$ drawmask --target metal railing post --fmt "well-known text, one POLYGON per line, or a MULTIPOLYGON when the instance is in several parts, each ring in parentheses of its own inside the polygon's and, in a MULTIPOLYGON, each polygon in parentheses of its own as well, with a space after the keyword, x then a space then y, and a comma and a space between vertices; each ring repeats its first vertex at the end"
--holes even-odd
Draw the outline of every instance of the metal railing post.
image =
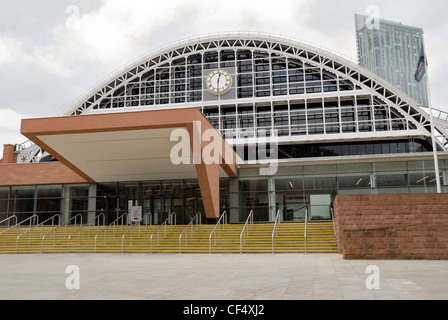
POLYGON ((57 214, 55 215, 41 223, 36 225, 33 228, 29 227, 31 228, 27 231, 19 235, 16 239, 16 253, 18 253, 18 249, 19 243, 20 238, 26 234, 29 233, 29 239, 28 246, 32 245, 31 244, 31 235, 33 230, 39 228, 37 227, 41 227, 41 236, 42 238, 43 228, 44 224, 51 220, 52 222, 52 228, 54 228, 54 221, 57 216, 59 224, 60 225, 61 220, 61 215, 59 214, 57 214))
POLYGON ((276 243, 276 238, 278 233, 278 229, 280 222, 280 210, 278 210, 277 213, 276 217, 273 231, 272 236, 272 254, 274 254, 274 246, 276 243))
POLYGON ((253 219, 254 213, 252 210, 249 214, 249 215, 244 226, 240 235, 240 254, 242 254, 242 251, 243 242, 242 240, 244 236, 244 246, 246 243, 246 236, 248 236, 249 229, 251 228, 253 224, 253 219))
POLYGON ((105 213, 101 213, 93 219, 90 220, 86 225, 82 226, 73 232, 68 238, 68 245, 67 252, 69 255, 70 251, 70 244, 71 238, 74 234, 79 233, 78 244, 79 246, 81 242, 81 230, 88 226, 89 228, 89 232, 88 236, 90 239, 90 232, 92 221, 93 221, 95 227, 96 225, 96 220, 98 220, 98 228, 100 224, 100 218, 103 217, 103 226, 105 226, 105 213))
POLYGON ((193 227, 196 220, 196 228, 198 228, 202 221, 200 221, 201 219, 201 212, 197 212, 194 216, 190 222, 182 232, 179 237, 179 254, 181 254, 181 248, 182 238, 185 232, 185 243, 188 244, 188 228, 192 229, 191 230, 191 238, 193 235, 193 227))
POLYGON ((113 227, 115 230, 115 227, 118 221, 121 219, 123 224, 123 217, 128 215, 127 211, 126 213, 125 213, 119 217, 102 231, 100 233, 96 234, 95 238, 94 247, 94 252, 96 255, 97 241, 98 236, 104 233, 104 245, 106 244, 107 232, 107 230, 111 227, 113 227))
POLYGON ((150 237, 150 254, 152 254, 152 244, 153 238, 156 232, 157 232, 158 245, 161 243, 159 242, 160 236, 160 229, 165 226, 165 238, 166 236, 166 225, 171 218, 171 228, 172 230, 173 216, 174 214, 174 222, 177 226, 177 220, 176 213, 174 212, 172 212, 165 221, 161 224, 157 230, 152 233, 150 237))
POLYGON ((4 246, 6 246, 7 238, 8 238, 7 235, 8 232, 13 229, 18 228, 18 232, 20 235, 20 231, 21 225, 29 221, 30 223, 30 227, 29 227, 31 230, 32 222, 33 221, 37 220, 37 225, 39 221, 39 217, 35 214, 30 217, 11 227, 4 231, 0 233, 0 235, 4 234, 5 236, 4 246))
POLYGON ((44 243, 45 239, 49 234, 54 233, 53 246, 55 246, 56 232, 55 234, 56 230, 57 230, 65 226, 64 237, 66 237, 66 228, 69 223, 73 220, 75 221, 75 226, 76 224, 76 220, 80 215, 81 219, 81 225, 82 223, 82 214, 78 214, 67 221, 62 225, 60 225, 44 235, 42 238, 42 255, 44 252, 44 243))
POLYGON ((305 248, 305 254, 307 254, 307 234, 308 218, 308 208, 306 208, 305 211, 305 227, 304 232, 305 248))
POLYGON ((209 238, 209 254, 211 254, 211 241, 213 234, 214 236, 214 241, 216 246, 216 235, 214 235, 217 229, 218 229, 219 235, 220 237, 220 227, 222 224, 224 229, 224 224, 228 223, 227 222, 227 213, 228 212, 224 211, 217 223, 210 235, 209 238))

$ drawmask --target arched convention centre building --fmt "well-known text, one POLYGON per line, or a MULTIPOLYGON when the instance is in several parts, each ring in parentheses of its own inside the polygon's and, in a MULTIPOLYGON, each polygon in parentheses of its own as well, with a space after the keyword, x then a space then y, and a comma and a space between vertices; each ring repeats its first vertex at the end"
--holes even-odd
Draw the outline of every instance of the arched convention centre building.
MULTIPOLYGON (((100 83, 75 103, 60 117, 22 120, 21 133, 31 141, 19 146, 6 145, 0 168, 0 218, 6 228, 34 216, 41 222, 58 214, 62 225, 80 215, 84 225, 93 221, 105 228, 127 213, 126 224, 130 224, 133 209, 141 210, 142 226, 160 226, 168 218, 185 227, 198 212, 202 212, 202 223, 214 226, 224 213, 228 224, 243 226, 247 222, 268 227, 268 238, 273 239, 282 226, 307 223, 307 227, 325 223, 334 227, 340 253, 348 226, 343 218, 360 203, 377 207, 381 212, 385 201, 391 207, 398 200, 410 206, 412 198, 424 205, 427 198, 433 204, 448 191, 448 121, 443 113, 435 114, 434 121, 439 172, 435 170, 430 116, 425 106, 421 106, 400 90, 341 55, 312 45, 282 37, 255 33, 227 33, 192 38, 150 53, 127 65, 100 83), (437 178, 440 178, 442 194, 437 195, 437 178)), ((372 208, 370 213, 353 213, 356 217, 388 219, 374 214, 372 208)), ((420 218, 407 224, 423 223, 420 218)), ((237 231, 238 246, 241 237, 237 231)))

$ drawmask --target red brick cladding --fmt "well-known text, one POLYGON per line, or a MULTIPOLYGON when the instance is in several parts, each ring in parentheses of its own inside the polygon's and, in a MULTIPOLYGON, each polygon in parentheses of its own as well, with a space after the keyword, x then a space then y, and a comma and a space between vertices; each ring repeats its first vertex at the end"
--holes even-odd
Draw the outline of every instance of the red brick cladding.
POLYGON ((345 259, 411 259, 448 260, 448 194, 404 194, 402 195, 366 195, 338 196, 334 202, 335 216, 335 221, 339 250, 343 255, 345 259))
POLYGON ((14 153, 15 147, 16 146, 12 145, 5 144, 4 146, 3 153, 3 157, 4 158, 0 159, 0 164, 11 164, 16 163, 17 155, 14 153))
POLYGON ((28 164, 4 164, 0 165, 0 186, 11 186, 57 184, 67 184, 86 183, 87 181, 61 163, 59 162, 46 162, 48 163, 28 164))

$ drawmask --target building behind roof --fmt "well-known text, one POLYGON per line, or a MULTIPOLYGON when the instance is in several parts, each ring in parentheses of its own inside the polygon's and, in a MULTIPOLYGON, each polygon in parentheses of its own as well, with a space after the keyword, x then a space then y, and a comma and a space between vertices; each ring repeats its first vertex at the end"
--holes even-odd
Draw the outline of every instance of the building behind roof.
POLYGON ((376 74, 398 88, 406 93, 415 100, 422 106, 428 106, 428 101, 426 83, 426 79, 422 79, 421 82, 416 82, 414 78, 416 69, 422 50, 424 34, 423 29, 383 19, 379 19, 358 14, 355 14, 356 35, 358 55, 358 61, 361 66, 376 74))

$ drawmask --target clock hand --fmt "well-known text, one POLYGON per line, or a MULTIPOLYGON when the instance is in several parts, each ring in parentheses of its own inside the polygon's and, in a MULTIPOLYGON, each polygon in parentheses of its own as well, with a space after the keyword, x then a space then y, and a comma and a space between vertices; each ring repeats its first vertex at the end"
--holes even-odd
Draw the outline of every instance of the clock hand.
POLYGON ((223 75, 221 74, 219 74, 217 85, 218 89, 220 88, 220 84, 219 86, 221 76, 223 75))

